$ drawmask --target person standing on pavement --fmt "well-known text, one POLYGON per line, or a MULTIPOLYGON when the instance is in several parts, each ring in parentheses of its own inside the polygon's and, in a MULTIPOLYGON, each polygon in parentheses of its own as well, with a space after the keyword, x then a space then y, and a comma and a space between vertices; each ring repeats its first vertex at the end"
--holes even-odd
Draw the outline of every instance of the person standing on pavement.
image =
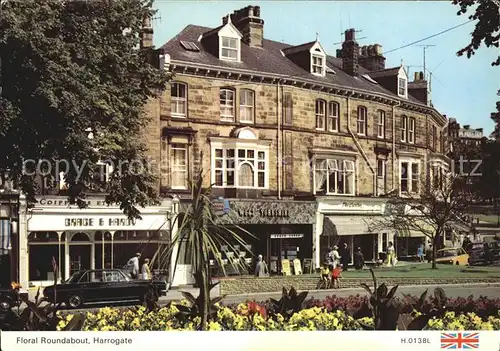
POLYGON ((262 277, 269 276, 269 273, 268 268, 266 263, 263 259, 263 257, 260 253, 258 256, 257 264, 256 262, 255 275, 257 277, 262 277))
POLYGON ((424 246, 422 243, 417 249, 417 257, 419 262, 424 262, 424 246))
POLYGON ((392 242, 389 242, 387 249, 387 266, 391 266, 394 267, 396 263, 395 250, 395 249, 392 242))
POLYGON ((346 243, 344 243, 342 251, 340 252, 342 267, 343 272, 348 270, 348 266, 351 260, 351 256, 349 251, 348 244, 346 243))
POLYGON ((141 272, 143 281, 144 280, 150 280, 151 278, 151 273, 149 265, 150 260, 147 258, 146 258, 143 263, 141 272))
POLYGON ((360 247, 358 247, 356 252, 354 254, 354 266, 356 270, 360 270, 363 269, 365 261, 364 260, 364 256, 362 252, 360 247))
POLYGON ((333 250, 331 252, 332 261, 332 265, 331 270, 333 271, 340 263, 341 256, 340 256, 337 245, 335 245, 334 247, 333 245, 333 250))
POLYGON ((141 254, 140 253, 136 253, 134 257, 130 258, 127 263, 127 268, 130 274, 133 279, 138 279, 139 277, 139 259, 141 256, 141 254))

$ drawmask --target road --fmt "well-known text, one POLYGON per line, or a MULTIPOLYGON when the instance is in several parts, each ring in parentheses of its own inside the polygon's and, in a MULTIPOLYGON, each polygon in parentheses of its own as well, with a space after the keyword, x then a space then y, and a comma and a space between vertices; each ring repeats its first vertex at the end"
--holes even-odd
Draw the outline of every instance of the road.
MULTIPOLYGON (((446 296, 451 298, 460 297, 468 298, 471 295, 478 297, 481 295, 491 298, 500 298, 500 283, 498 284, 485 284, 463 285, 450 285, 440 286, 444 289, 446 296)), ((356 288, 354 289, 324 290, 318 290, 310 291, 307 298, 323 299, 328 296, 335 295, 342 297, 359 294, 364 295, 368 294, 363 288, 356 288)), ((222 301, 223 304, 230 304, 242 302, 249 300, 264 301, 270 298, 279 299, 282 293, 254 293, 254 294, 226 296, 222 301)), ((436 286, 430 285, 428 286, 403 286, 399 288, 396 297, 402 297, 402 293, 406 294, 419 295, 427 289, 431 294, 436 286)), ((159 304, 164 305, 173 300, 176 301, 183 299, 181 290, 170 290, 166 296, 160 298, 159 304)), ((82 311, 95 310, 96 308, 103 307, 103 305, 88 305, 88 307, 76 310, 68 311, 70 313, 82 311)), ((196 288, 187 288, 183 291, 188 291, 196 297, 198 293, 196 288)), ((126 306, 131 304, 121 303, 119 304, 114 304, 114 306, 126 306)), ((219 296, 218 291, 214 291, 213 296, 219 296)))

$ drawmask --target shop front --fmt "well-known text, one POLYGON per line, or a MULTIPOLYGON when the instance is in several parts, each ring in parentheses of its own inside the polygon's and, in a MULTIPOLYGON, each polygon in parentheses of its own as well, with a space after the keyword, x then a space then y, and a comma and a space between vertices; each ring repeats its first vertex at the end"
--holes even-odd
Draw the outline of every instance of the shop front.
POLYGON ((263 201, 241 200, 228 200, 225 213, 220 219, 227 224, 234 224, 243 229, 241 235, 248 244, 246 248, 235 247, 238 252, 227 252, 227 247, 222 247, 223 258, 232 257, 239 257, 246 260, 250 269, 248 273, 252 274, 255 266, 255 260, 258 255, 262 255, 268 266, 271 275, 294 274, 293 263, 296 259, 300 260, 302 269, 312 262, 317 245, 313 234, 316 220, 316 203, 312 201, 263 201), (282 266, 284 261, 289 261, 292 268, 288 271, 282 266))
POLYGON ((354 199, 323 197, 318 197, 318 205, 316 235, 319 239, 321 249, 317 251, 316 263, 321 264, 320 258, 326 256, 329 248, 335 245, 341 247, 347 242, 352 264, 353 253, 359 248, 363 254, 366 262, 374 262, 379 259, 381 252, 385 252, 389 243, 394 242, 395 236, 395 230, 383 225, 383 216, 386 210, 385 205, 386 200, 377 198, 358 198, 354 199))
MULTIPOLYGON (((158 251, 168 247, 171 241, 171 233, 175 232, 172 209, 172 201, 168 199, 163 201, 160 206, 140 208, 142 218, 133 220, 126 217, 119 207, 107 206, 101 197, 88 199, 88 206, 83 209, 68 205, 66 197, 39 197, 36 205, 27 211, 26 230, 20 243, 20 280, 22 286, 42 286, 52 284, 54 279, 65 280, 76 271, 84 269, 122 268, 135 253, 141 253, 141 261, 146 258, 152 259, 158 251), (58 276, 54 277, 53 261, 59 268, 58 276)), ((156 260, 152 269, 171 268, 170 264, 156 260)))

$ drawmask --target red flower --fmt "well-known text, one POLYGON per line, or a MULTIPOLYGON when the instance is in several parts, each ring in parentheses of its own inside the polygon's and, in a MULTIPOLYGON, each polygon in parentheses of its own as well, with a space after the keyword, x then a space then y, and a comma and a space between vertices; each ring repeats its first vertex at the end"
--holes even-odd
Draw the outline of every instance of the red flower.
POLYGON ((267 314, 267 312, 265 308, 254 301, 249 301, 247 304, 249 315, 259 314, 264 318, 266 318, 267 314))

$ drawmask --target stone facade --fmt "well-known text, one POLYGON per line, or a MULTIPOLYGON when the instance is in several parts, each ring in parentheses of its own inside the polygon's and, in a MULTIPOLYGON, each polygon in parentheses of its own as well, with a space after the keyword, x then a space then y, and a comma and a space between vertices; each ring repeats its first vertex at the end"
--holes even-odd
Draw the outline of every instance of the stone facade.
MULTIPOLYGON (((257 132, 259 139, 271 140, 269 159, 269 191, 274 192, 278 190, 279 163, 287 164, 281 168, 281 191, 290 190, 294 193, 313 193, 311 154, 312 149, 345 150, 357 154, 357 184, 356 195, 374 196, 374 176, 377 157, 376 148, 385 148, 389 151, 386 173, 387 190, 398 187, 398 157, 393 151, 410 153, 427 160, 432 141, 430 139, 432 124, 436 126, 438 131, 442 130, 444 122, 434 119, 431 115, 409 110, 389 104, 360 98, 350 97, 291 86, 279 87, 275 85, 251 82, 243 82, 236 79, 217 79, 177 73, 173 81, 187 84, 187 118, 170 117, 170 89, 166 89, 159 100, 159 106, 151 102, 148 107, 158 124, 153 122, 150 137, 155 136, 153 128, 191 128, 197 132, 189 151, 192 167, 189 171, 191 176, 201 168, 206 171, 211 169, 209 136, 229 137, 236 128, 247 127, 253 128, 257 132), (339 132, 333 132, 317 130, 315 123, 315 103, 317 99, 339 103, 339 132), (255 123, 239 123, 239 92, 244 89, 252 90, 255 94, 255 123), (221 122, 220 117, 219 92, 220 88, 229 88, 235 91, 235 122, 221 122), (403 116, 416 118, 415 143, 411 144, 401 142, 401 122, 403 116), (283 124, 282 108, 283 104, 282 94, 290 93, 293 101, 292 124, 283 124), (356 135, 358 106, 367 108, 367 136, 356 135), (377 129, 377 114, 380 110, 385 112, 385 138, 379 138, 376 133, 377 129), (281 130, 278 136, 278 122, 281 130), (279 151, 278 144, 283 144, 279 151)), ((161 175, 161 186, 170 189, 168 142, 163 142, 160 150, 160 143, 157 139, 149 141, 152 157, 161 161, 163 168, 161 175)), ((422 182, 426 180, 426 170, 421 170, 422 182)), ((208 175, 205 180, 207 187, 212 181, 208 175)), ((438 132, 436 138, 440 138, 443 134, 438 132)), ((437 145, 442 145, 438 139, 437 145)))

